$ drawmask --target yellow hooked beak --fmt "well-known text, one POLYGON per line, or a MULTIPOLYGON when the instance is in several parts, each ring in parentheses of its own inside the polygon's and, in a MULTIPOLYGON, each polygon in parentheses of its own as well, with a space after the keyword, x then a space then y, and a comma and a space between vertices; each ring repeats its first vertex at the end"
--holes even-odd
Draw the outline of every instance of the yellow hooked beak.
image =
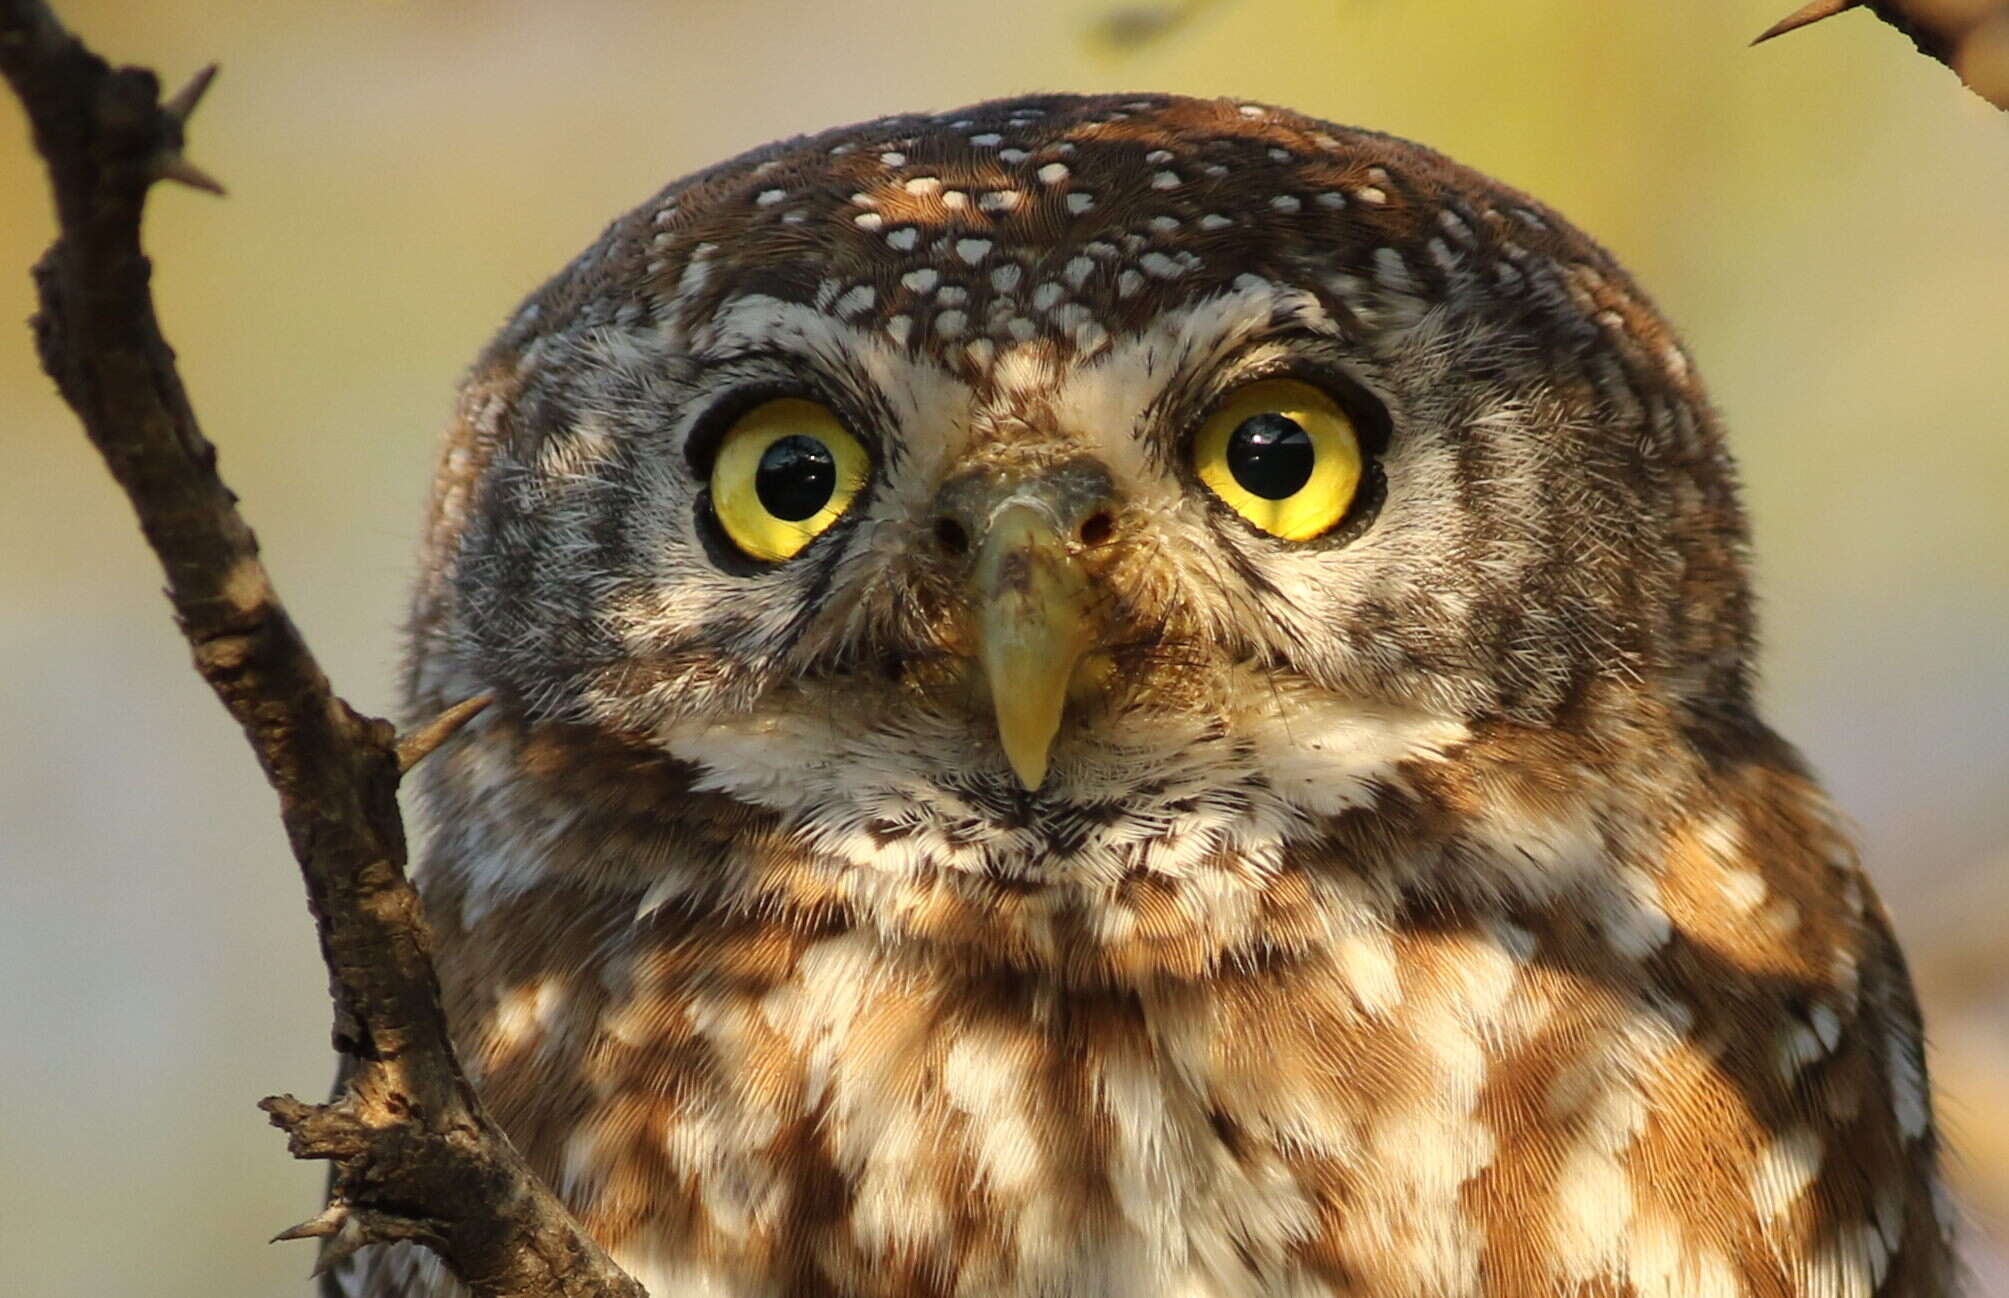
POLYGON ((970 578, 980 664, 991 693, 1001 745, 1012 768, 1027 790, 1038 790, 1046 775, 1050 748, 1058 730, 1076 666, 1093 645, 1088 582, 1046 509, 1027 501, 1012 501, 1000 507, 986 528, 970 578))

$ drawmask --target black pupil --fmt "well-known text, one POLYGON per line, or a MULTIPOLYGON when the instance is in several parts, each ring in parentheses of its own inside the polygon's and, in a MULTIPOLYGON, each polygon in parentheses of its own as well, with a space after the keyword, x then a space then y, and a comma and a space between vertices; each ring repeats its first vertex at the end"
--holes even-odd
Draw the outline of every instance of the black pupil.
POLYGON ((826 506, 835 489, 836 467, 830 451, 820 440, 804 435, 792 435, 777 440, 763 452, 755 476, 755 489, 760 502, 773 516, 786 521, 800 521, 810 518, 826 506))
POLYGON ((1226 452, 1228 467, 1236 482, 1254 495, 1271 501, 1289 498, 1304 487, 1313 472, 1315 453, 1310 438, 1296 422, 1279 413, 1264 413, 1242 421, 1230 436, 1226 452))

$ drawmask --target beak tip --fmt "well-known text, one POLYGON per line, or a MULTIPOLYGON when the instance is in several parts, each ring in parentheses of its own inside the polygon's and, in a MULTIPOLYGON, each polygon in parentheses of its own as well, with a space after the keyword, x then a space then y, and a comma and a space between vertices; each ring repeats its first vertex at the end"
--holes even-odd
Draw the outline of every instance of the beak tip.
POLYGON ((1028 792, 1036 792, 1042 785, 1049 768, 1049 757, 1053 727, 1048 729, 1044 738, 1028 734, 1018 727, 1001 726, 1000 740, 1007 763, 1018 780, 1028 792))

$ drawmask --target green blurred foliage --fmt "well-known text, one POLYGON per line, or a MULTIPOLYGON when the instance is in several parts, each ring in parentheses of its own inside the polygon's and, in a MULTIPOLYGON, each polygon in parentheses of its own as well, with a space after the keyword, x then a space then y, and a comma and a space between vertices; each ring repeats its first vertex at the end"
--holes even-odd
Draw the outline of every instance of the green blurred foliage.
MULTIPOLYGON (((1783 0, 1618 6, 1589 0, 1200 0, 1140 41, 1109 23, 1122 4, 753 0, 401 3, 79 0, 59 7, 103 51, 180 78, 211 58, 225 69, 195 125, 193 156, 232 187, 224 202, 181 190, 158 195, 148 224, 162 314, 205 424, 262 537, 279 584, 345 694, 365 708, 390 709, 410 546, 454 375, 517 299, 626 208, 674 175, 770 138, 881 113, 1039 89, 1167 89, 1268 100, 1425 141, 1552 202, 1622 257, 1683 329, 1743 456, 1767 605, 1767 712, 1823 771, 1853 816, 1930 995, 1951 1119, 1974 1151, 1963 1184, 1993 1230, 2009 1218, 2009 1147, 1999 1114, 2009 1066, 2009 849, 2009 509, 2009 123, 1863 14, 1748 50, 1783 0)), ((303 1294, 308 1250, 261 1241, 314 1209, 319 1170, 291 1164, 252 1106, 268 1090, 319 1094, 329 1077, 324 979, 269 797, 238 737, 190 671, 126 509, 34 365, 26 332, 0 333, 0 449, 13 490, 0 518, 0 1183, 0 1250, 11 1291, 41 1294, 303 1294)), ((0 107, 1 322, 32 310, 25 271, 51 232, 45 196, 13 104, 0 107)))

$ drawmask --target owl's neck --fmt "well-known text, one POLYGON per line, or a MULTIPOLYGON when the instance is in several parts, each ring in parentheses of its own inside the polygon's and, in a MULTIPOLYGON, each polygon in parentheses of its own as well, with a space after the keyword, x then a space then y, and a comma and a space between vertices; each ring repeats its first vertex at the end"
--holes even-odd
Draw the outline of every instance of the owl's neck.
POLYGON ((1690 745, 1658 737, 1467 725, 1414 712, 1325 702, 1207 722, 1175 718, 1127 727, 1121 741, 1062 748, 1049 785, 1031 796, 1002 779, 922 779, 920 769, 954 770, 968 738, 906 728, 895 734, 758 718, 686 728, 637 746, 577 728, 523 725, 500 715, 437 764, 429 801, 438 829, 426 860, 471 927, 491 908, 556 882, 620 898, 638 919, 663 912, 716 919, 754 914, 800 930, 837 923, 948 960, 1056 971, 1097 981, 1196 975, 1227 962, 1267 959, 1378 931, 1418 904, 1511 915, 1577 890, 1591 910, 1629 923, 1627 862, 1644 859, 1662 830, 1656 808, 1695 807, 1708 765, 1690 745))

